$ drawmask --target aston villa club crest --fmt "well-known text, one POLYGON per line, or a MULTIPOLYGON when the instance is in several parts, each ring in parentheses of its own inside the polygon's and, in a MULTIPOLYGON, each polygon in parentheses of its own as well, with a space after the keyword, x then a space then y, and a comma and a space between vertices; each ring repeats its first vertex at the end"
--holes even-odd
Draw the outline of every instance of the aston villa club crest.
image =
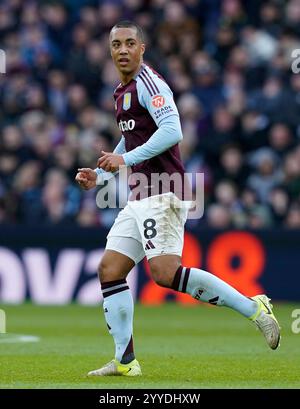
POLYGON ((130 109, 131 103, 131 93, 129 92, 130 93, 125 93, 123 99, 123 110, 127 110, 126 111, 130 109))

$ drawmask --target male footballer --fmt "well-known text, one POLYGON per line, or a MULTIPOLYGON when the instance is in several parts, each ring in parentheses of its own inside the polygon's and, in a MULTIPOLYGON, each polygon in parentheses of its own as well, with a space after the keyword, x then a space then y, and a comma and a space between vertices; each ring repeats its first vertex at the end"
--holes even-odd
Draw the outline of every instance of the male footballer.
POLYGON ((99 277, 104 300, 103 306, 106 322, 115 344, 115 356, 113 360, 102 367, 88 373, 89 376, 109 376, 114 375, 137 376, 142 374, 141 368, 135 356, 133 341, 133 300, 126 278, 132 268, 146 256, 148 260, 152 276, 158 285, 189 294, 196 299, 215 305, 232 308, 256 324, 263 334, 270 348, 275 350, 280 344, 280 327, 273 313, 269 298, 265 294, 248 298, 214 275, 198 268, 188 268, 182 265, 181 257, 183 245, 184 227, 189 207, 173 205, 186 199, 178 195, 173 185, 168 188, 153 186, 152 174, 179 175, 184 181, 184 168, 180 157, 178 144, 183 138, 178 111, 173 99, 173 93, 163 78, 142 61, 145 47, 142 29, 133 22, 123 21, 112 27, 109 38, 111 55, 121 81, 114 93, 116 117, 122 135, 119 143, 112 153, 102 152, 95 170, 87 168, 79 169, 75 179, 83 189, 93 188, 114 176, 121 166, 131 167, 132 175, 139 174, 144 175, 146 183, 139 187, 139 195, 134 196, 120 212, 108 234, 105 252, 99 266, 99 277))

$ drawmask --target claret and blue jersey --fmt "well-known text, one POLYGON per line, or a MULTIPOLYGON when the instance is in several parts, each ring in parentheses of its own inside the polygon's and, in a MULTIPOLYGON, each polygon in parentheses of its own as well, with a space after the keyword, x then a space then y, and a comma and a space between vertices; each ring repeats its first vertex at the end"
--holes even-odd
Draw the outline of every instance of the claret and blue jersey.
POLYGON ((144 63, 141 68, 132 80, 125 85, 119 84, 114 93, 116 116, 117 121, 122 137, 113 153, 122 154, 126 165, 131 167, 133 174, 140 173, 146 175, 151 186, 151 175, 166 173, 170 175, 178 173, 184 181, 184 168, 180 156, 178 143, 183 139, 178 111, 173 98, 173 94, 169 87, 162 77, 144 63))
POLYGON ((124 86, 120 84, 116 89, 114 94, 117 122, 124 138, 126 152, 123 156, 126 164, 132 167, 132 172, 141 172, 147 175, 156 172, 166 172, 170 174, 174 172, 184 173, 184 171, 179 152, 178 143, 182 138, 181 128, 177 108, 174 102, 172 92, 164 80, 156 73, 150 69, 147 65, 143 64, 139 72, 129 83, 124 86), (154 137, 149 146, 143 146, 153 135, 154 137))

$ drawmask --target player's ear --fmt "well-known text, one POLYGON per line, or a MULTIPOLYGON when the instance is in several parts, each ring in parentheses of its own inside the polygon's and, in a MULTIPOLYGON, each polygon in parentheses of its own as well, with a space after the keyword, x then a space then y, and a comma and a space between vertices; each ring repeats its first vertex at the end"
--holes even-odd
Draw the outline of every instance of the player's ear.
POLYGON ((144 55, 145 51, 145 44, 143 43, 141 43, 141 54, 144 55))

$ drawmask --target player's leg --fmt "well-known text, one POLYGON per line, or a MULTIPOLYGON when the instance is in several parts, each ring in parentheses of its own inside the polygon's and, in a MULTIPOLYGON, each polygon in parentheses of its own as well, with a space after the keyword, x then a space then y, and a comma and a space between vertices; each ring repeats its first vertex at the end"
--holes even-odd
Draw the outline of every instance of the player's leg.
POLYGON ((115 358, 110 362, 99 369, 89 372, 88 376, 104 376, 119 375, 132 376, 141 375, 141 370, 138 362, 135 358, 133 343, 133 324, 134 304, 131 292, 126 281, 127 276, 135 264, 137 252, 133 249, 137 248, 138 244, 135 239, 127 239, 123 238, 109 238, 107 247, 119 248, 119 251, 107 249, 106 250, 100 263, 98 271, 103 297, 103 306, 104 314, 108 329, 113 338, 115 346, 115 358), (132 258, 122 253, 122 251, 127 254, 129 250, 132 251, 132 258))
POLYGON ((104 301, 103 304, 104 313, 108 329, 114 340, 115 346, 115 359, 103 367, 98 370, 89 372, 89 375, 96 375, 100 376, 117 375, 135 376, 141 374, 140 366, 135 358, 133 346, 133 321, 134 305, 131 293, 126 281, 127 276, 131 270, 144 256, 144 252, 141 243, 137 240, 140 234, 135 232, 135 222, 128 212, 126 208, 119 214, 108 236, 106 248, 104 255, 100 263, 98 272, 104 301))
POLYGON ((134 355, 132 334, 133 330, 133 301, 130 289, 127 284, 126 277, 135 265, 134 261, 125 255, 113 250, 106 250, 100 263, 98 271, 103 297, 103 308, 105 318, 109 332, 113 337, 115 345, 115 359, 122 363, 126 364, 132 361, 135 357, 134 355))
POLYGON ((180 257, 177 255, 166 255, 164 256, 157 256, 150 259, 149 263, 153 279, 160 285, 166 287, 171 288, 177 291, 189 294, 194 298, 215 305, 222 306, 226 306, 233 309, 253 321, 263 333, 269 346, 274 350, 279 346, 280 338, 280 327, 272 311, 272 307, 267 296, 261 295, 250 298, 243 295, 231 286, 216 276, 206 271, 196 268, 187 268, 182 266, 180 257))
POLYGON ((184 227, 187 215, 187 209, 179 206, 172 195, 160 195, 134 204, 133 209, 136 213, 145 251, 154 280, 160 285, 189 294, 196 299, 207 302, 214 305, 230 307, 255 322, 263 332, 271 348, 277 348, 280 337, 278 324, 271 311, 271 307, 266 296, 251 299, 243 295, 231 286, 216 276, 199 268, 187 268, 181 265, 181 257, 183 245, 184 227))
POLYGON ((165 255, 161 256, 152 257, 149 261, 152 277, 159 285, 173 289, 177 291, 190 294, 194 298, 215 305, 230 307, 248 318, 252 317, 257 311, 257 302, 243 295, 231 286, 216 276, 198 268, 187 268, 181 265, 181 257, 177 255, 165 255))

